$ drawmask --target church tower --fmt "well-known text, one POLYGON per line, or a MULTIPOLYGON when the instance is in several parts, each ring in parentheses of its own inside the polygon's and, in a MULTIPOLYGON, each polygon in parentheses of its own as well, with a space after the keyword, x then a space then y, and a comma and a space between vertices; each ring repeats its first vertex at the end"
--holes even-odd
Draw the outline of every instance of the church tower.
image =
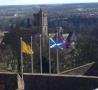
POLYGON ((38 33, 40 33, 42 36, 42 41, 44 46, 45 42, 46 40, 47 42, 48 32, 48 18, 47 13, 43 12, 40 8, 40 11, 36 14, 34 14, 34 19, 36 27, 38 27, 38 31, 37 29, 38 33))
POLYGON ((48 34, 48 22, 47 18, 48 20, 47 13, 43 12, 40 8, 39 15, 39 27, 40 25, 39 29, 41 30, 42 38, 43 46, 47 40, 48 34))
POLYGON ((47 15, 48 14, 44 12, 40 9, 39 13, 39 17, 40 29, 42 32, 42 36, 48 36, 48 22, 47 17, 48 19, 47 15))

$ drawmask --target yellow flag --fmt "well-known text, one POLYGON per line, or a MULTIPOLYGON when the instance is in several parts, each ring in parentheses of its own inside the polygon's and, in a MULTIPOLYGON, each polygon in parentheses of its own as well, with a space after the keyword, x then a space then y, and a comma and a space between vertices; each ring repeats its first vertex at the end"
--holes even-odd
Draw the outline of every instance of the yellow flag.
POLYGON ((21 43, 21 49, 22 53, 31 54, 33 54, 34 53, 32 49, 29 45, 30 44, 28 44, 23 41, 21 43))

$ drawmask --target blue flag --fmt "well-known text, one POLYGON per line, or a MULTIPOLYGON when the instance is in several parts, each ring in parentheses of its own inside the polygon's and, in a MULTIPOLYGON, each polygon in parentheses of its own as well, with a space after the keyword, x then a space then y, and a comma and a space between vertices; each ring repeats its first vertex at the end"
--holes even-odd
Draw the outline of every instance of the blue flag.
POLYGON ((58 43, 57 41, 52 38, 49 38, 49 42, 50 48, 58 48, 63 49, 62 44, 63 43, 58 43))

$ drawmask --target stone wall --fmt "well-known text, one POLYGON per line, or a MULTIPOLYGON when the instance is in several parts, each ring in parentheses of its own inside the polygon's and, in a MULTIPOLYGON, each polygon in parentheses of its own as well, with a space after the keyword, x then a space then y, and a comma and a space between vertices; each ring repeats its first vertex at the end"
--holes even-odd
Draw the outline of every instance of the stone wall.
POLYGON ((25 90, 92 90, 96 88, 98 88, 98 78, 89 78, 85 77, 87 78, 78 77, 72 76, 74 77, 66 76, 58 76, 44 75, 28 75, 24 77, 25 79, 25 90))
MULTIPOLYGON (((93 77, 77 76, 70 76, 68 75, 66 76, 62 75, 64 76, 52 75, 45 74, 43 75, 37 75, 39 74, 35 75, 25 74, 24 76, 25 86, 25 90, 92 90, 96 88, 98 88, 98 77, 93 77)), ((0 72, 0 90, 16 90, 17 88, 17 75, 15 74, 1 74, 0 72)))
POLYGON ((15 74, 7 74, 3 73, 1 74, 0 72, 0 90, 16 90, 17 86, 17 78, 15 74))

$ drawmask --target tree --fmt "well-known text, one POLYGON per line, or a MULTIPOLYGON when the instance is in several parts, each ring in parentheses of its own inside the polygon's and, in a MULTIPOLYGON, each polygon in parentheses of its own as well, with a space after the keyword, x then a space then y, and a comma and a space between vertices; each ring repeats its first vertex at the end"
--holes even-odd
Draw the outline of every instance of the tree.
POLYGON ((17 67, 18 63, 16 62, 18 62, 15 56, 14 55, 12 50, 10 46, 7 46, 7 47, 3 49, 1 47, 0 52, 0 70, 3 71, 12 71, 15 72, 13 71, 17 72, 17 67))

